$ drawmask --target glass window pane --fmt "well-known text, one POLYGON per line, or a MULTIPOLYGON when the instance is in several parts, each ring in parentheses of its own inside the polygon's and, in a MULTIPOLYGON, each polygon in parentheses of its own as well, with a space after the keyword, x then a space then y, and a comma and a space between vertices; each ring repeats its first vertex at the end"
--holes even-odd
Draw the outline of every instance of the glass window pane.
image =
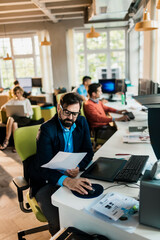
POLYGON ((22 58, 20 59, 15 59, 16 75, 18 77, 33 77, 35 76, 34 67, 34 63, 33 58, 22 58))
POLYGON ((40 54, 39 49, 39 45, 38 36, 34 36, 34 40, 35 48, 35 54, 38 55, 40 54))
POLYGON ((40 58, 38 55, 36 58, 36 76, 39 77, 41 76, 41 69, 40 58))
POLYGON ((10 40, 9 38, 0 38, 0 57, 5 57, 8 52, 9 56, 11 56, 11 53, 10 40))
POLYGON ((107 48, 107 33, 105 32, 100 32, 100 36, 97 38, 87 38, 87 48, 91 50, 99 49, 103 49, 107 48))
POLYGON ((85 74, 85 65, 84 58, 84 54, 78 54, 77 57, 76 62, 77 62, 76 66, 77 64, 78 81, 80 85, 82 82, 82 78, 85 74))
POLYGON ((87 57, 89 71, 89 75, 92 77, 93 81, 97 81, 98 75, 98 69, 102 67, 105 67, 106 69, 107 65, 107 55, 105 54, 88 54, 87 57))
POLYGON ((76 50, 77 52, 84 51, 84 35, 81 31, 81 33, 76 33, 75 36, 75 40, 76 50))
POLYGON ((125 47, 125 31, 123 30, 114 30, 110 31, 110 48, 113 49, 124 49, 125 47))
POLYGON ((125 52, 123 51, 117 51, 115 52, 111 52, 111 69, 117 69, 116 72, 117 70, 117 74, 116 78, 125 78, 125 52))
POLYGON ((2 79, 4 89, 5 88, 14 86, 13 85, 14 78, 13 71, 12 61, 5 61, 1 59, 0 62, 0 76, 2 79))
POLYGON ((14 38, 13 41, 13 50, 15 55, 19 55, 32 54, 33 52, 32 44, 32 40, 31 37, 26 37, 28 38, 14 38))

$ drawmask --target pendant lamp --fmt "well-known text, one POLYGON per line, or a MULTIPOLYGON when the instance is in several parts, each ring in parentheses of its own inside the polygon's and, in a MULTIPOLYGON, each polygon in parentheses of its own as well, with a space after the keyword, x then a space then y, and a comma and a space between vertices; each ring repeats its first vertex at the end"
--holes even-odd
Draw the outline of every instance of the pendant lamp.
POLYGON ((159 0, 156 7, 158 9, 160 9, 160 0, 159 0))
POLYGON ((46 37, 44 37, 44 41, 41 42, 41 46, 50 46, 51 44, 51 42, 49 41, 47 41, 46 37))
POLYGON ((93 26, 92 25, 90 32, 86 34, 86 37, 89 38, 96 38, 100 36, 101 35, 97 32, 95 32, 95 30, 93 26))
POLYGON ((7 56, 2 58, 4 59, 3 60, 7 61, 8 60, 12 60, 12 56, 11 58, 7 52, 7 56))
POLYGON ((147 8, 146 8, 143 14, 143 20, 140 22, 136 23, 135 27, 135 31, 149 31, 158 29, 158 22, 150 19, 150 13, 149 13, 147 8))

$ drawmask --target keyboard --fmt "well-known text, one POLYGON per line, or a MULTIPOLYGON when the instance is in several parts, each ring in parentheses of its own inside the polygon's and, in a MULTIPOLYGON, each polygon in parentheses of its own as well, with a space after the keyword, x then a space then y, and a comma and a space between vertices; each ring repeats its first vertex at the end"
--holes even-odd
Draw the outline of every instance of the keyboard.
POLYGON ((123 168, 116 176, 114 180, 116 181, 127 182, 137 182, 142 174, 142 172, 149 157, 150 156, 144 155, 132 155, 123 168))

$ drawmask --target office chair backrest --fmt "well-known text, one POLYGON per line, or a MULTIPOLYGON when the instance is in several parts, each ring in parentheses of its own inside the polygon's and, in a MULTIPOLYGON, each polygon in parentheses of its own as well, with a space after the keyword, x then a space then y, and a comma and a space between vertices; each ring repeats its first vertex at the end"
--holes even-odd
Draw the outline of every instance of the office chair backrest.
POLYGON ((81 116, 84 116, 86 118, 84 111, 84 103, 83 101, 81 107, 80 112, 81 116))
POLYGON ((21 158, 22 161, 26 160, 29 156, 34 155, 36 152, 36 138, 38 131, 40 127, 40 125, 33 125, 35 126, 31 126, 19 128, 14 132, 14 139, 15 147, 17 152, 21 158))
POLYGON ((60 93, 56 95, 56 98, 57 104, 61 104, 60 103, 61 96, 65 94, 66 93, 60 93))

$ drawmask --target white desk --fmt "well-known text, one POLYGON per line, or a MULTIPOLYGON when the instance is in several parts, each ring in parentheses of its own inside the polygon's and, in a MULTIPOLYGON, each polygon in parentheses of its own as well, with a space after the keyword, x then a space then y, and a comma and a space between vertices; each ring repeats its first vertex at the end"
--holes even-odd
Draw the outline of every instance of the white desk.
MULTIPOLYGON (((134 233, 129 233, 101 219, 95 217, 82 210, 94 201, 94 199, 82 199, 78 198, 71 193, 70 190, 62 186, 56 193, 52 195, 52 203, 59 208, 60 222, 61 227, 66 227, 73 226, 78 228, 89 233, 97 233, 102 234, 108 236, 112 240, 146 240, 146 239, 159 240, 160 238, 160 230, 144 226, 139 224, 134 233)), ((146 143, 142 144, 126 144, 122 143, 122 137, 127 129, 129 123, 120 123, 119 121, 118 126, 119 130, 115 134, 96 152, 94 156, 94 160, 101 156, 111 157, 115 157, 115 153, 127 153, 134 154, 149 155, 149 162, 155 162, 156 158, 152 149, 151 145, 146 143)), ((106 193, 112 191, 122 193, 126 195, 138 198, 139 193, 139 189, 134 189, 123 186, 119 186, 107 190, 103 193, 106 193)), ((105 188, 115 183, 111 183, 94 180, 91 180, 92 183, 100 183, 105 188)))

